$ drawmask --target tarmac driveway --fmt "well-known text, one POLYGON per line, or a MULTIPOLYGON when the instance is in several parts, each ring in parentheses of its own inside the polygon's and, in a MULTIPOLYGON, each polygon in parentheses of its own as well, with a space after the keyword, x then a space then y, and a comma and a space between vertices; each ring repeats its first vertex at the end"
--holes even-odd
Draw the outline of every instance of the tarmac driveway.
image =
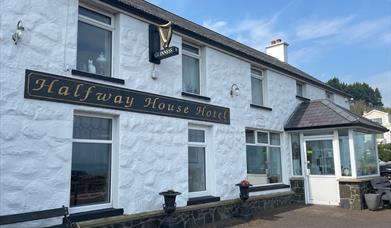
POLYGON ((255 227, 266 228, 294 227, 307 228, 345 228, 349 227, 360 228, 358 227, 367 228, 386 228, 391 227, 391 209, 385 209, 377 211, 372 211, 366 210, 358 211, 331 206, 321 206, 316 205, 312 206, 295 207, 274 209, 255 216, 251 221, 245 222, 239 219, 233 219, 218 223, 208 225, 204 228, 236 227, 237 228, 251 228, 255 227))

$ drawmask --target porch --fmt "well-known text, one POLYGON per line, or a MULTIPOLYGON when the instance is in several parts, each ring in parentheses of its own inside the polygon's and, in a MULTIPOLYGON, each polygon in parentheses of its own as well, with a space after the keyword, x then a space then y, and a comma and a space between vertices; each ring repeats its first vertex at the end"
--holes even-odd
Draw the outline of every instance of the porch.
POLYGON ((296 180, 302 178, 305 191, 304 192, 306 204, 334 205, 338 205, 344 208, 359 209, 365 209, 363 195, 370 190, 370 179, 379 175, 378 153, 376 142, 376 134, 387 131, 388 130, 376 123, 355 114, 346 109, 335 104, 327 100, 314 100, 316 101, 304 102, 299 105, 290 118, 285 126, 285 130, 291 135, 292 164, 293 176, 296 180))

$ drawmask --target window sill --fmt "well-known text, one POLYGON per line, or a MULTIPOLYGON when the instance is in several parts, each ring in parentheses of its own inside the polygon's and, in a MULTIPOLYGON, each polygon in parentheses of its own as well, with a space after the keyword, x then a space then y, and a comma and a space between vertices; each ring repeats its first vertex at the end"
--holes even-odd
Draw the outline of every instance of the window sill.
POLYGON ((265 110, 272 111, 272 108, 259 105, 254 104, 250 104, 250 107, 255 108, 261 109, 265 110))
POLYGON ((203 204, 207 203, 216 202, 220 201, 220 197, 208 196, 201 196, 203 197, 199 197, 189 198, 187 202, 187 206, 194 205, 203 204))
POLYGON ((310 99, 308 98, 303 97, 298 95, 296 95, 296 98, 303 101, 310 101, 310 99))
POLYGON ((100 75, 86 72, 73 69, 72 70, 71 72, 73 76, 74 75, 90 78, 100 80, 106 81, 114 83, 123 84, 121 85, 125 84, 125 81, 122 79, 121 79, 110 77, 100 75))
POLYGON ((90 211, 82 212, 71 214, 69 216, 69 220, 72 222, 78 222, 95 219, 111 217, 116 216, 123 215, 123 209, 107 208, 108 209, 103 209, 90 211))
POLYGON ((194 98, 206 101, 210 101, 212 99, 209 97, 203 96, 195 94, 184 92, 181 93, 182 96, 194 98))
POLYGON ((281 189, 290 188, 290 186, 289 185, 281 184, 274 184, 274 185, 258 186, 250 187, 249 191, 251 192, 255 192, 271 190, 281 189))

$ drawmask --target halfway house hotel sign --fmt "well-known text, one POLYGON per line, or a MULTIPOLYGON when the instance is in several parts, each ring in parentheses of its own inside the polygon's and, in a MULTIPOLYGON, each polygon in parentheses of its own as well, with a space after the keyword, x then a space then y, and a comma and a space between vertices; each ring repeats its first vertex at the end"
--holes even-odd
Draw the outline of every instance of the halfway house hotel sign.
POLYGON ((229 108, 222 107, 206 104, 180 99, 164 96, 138 91, 92 82, 30 70, 26 70, 24 97, 34 99, 91 106, 135 112, 152 114, 189 119, 227 124, 230 124, 230 115, 229 108))

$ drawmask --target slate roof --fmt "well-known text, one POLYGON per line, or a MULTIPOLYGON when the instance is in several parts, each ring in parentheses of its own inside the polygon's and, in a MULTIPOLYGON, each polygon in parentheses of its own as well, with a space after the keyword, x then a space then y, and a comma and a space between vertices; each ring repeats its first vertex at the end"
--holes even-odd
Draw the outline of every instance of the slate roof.
POLYGON ((304 102, 300 103, 292 114, 284 127, 286 131, 310 129, 328 128, 333 127, 333 128, 344 127, 361 127, 377 131, 384 132, 389 130, 377 123, 356 114, 347 109, 340 106, 328 100, 312 100, 314 101, 304 102))
POLYGON ((103 2, 129 12, 152 22, 160 24, 166 23, 168 21, 173 22, 173 30, 189 36, 193 38, 207 43, 216 47, 240 56, 287 74, 291 76, 314 84, 321 87, 339 94, 346 97, 351 97, 351 95, 336 89, 330 86, 310 75, 287 63, 281 61, 260 51, 252 48, 202 26, 188 20, 163 9, 144 0, 100 0, 103 2))

